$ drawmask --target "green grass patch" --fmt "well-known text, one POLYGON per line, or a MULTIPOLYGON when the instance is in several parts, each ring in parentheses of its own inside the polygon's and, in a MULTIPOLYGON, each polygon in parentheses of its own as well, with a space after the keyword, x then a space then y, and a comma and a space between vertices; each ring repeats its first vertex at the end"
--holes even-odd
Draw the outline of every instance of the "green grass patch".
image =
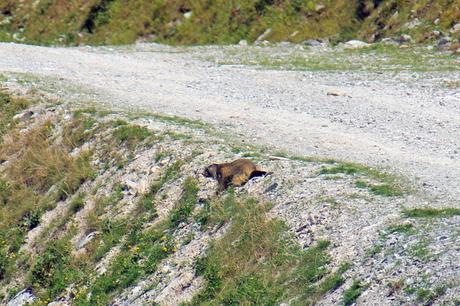
POLYGON ((439 285, 432 289, 420 288, 419 287, 416 291, 416 298, 417 302, 421 303, 424 305, 430 305, 434 303, 436 299, 437 299, 441 296, 446 293, 447 289, 448 288, 444 285, 439 285))
POLYGON ((354 280, 352 284, 348 289, 344 291, 342 301, 344 306, 352 305, 358 298, 361 294, 365 287, 363 283, 362 282, 358 280, 354 280))
POLYGON ((406 71, 428 72, 437 71, 455 71, 456 57, 436 50, 428 50, 422 46, 411 46, 405 49, 385 44, 377 43, 368 48, 348 50, 336 49, 325 50, 321 53, 313 52, 308 49, 298 49, 278 47, 260 48, 245 48, 216 50, 221 53, 216 53, 203 59, 223 65, 247 65, 260 67, 266 69, 310 71, 328 71, 332 72, 343 71, 393 72, 406 71))
POLYGON ((343 274, 344 273, 350 268, 351 264, 349 263, 343 263, 337 270, 337 271, 324 278, 319 284, 316 288, 317 288, 314 293, 315 296, 313 300, 319 300, 322 296, 331 291, 333 291, 342 285, 345 281, 343 274))
POLYGON ((63 141, 68 147, 72 149, 80 146, 89 141, 93 134, 91 130, 96 123, 96 121, 93 117, 88 115, 85 113, 75 113, 73 118, 71 122, 65 125, 63 129, 63 141))
MULTIPOLYGON (((94 178, 95 173, 91 166, 92 152, 84 151, 73 157, 68 152, 68 147, 60 143, 55 143, 55 136, 54 122, 48 121, 24 133, 20 133, 14 128, 7 130, 15 141, 0 144, 0 157, 10 161, 0 177, 0 214, 2 218, 0 225, 0 240, 5 242, 0 248, 1 255, 8 258, 2 269, 4 278, 11 277, 10 269, 16 264, 19 250, 28 232, 39 225, 42 214, 46 211, 55 207, 57 201, 66 199, 77 191, 83 183, 94 178)), ((16 269, 28 269, 22 265, 16 269)))
POLYGON ((385 173, 373 168, 358 164, 345 162, 336 162, 330 166, 323 166, 318 173, 320 175, 334 176, 338 174, 342 174, 354 176, 363 176, 378 181, 378 184, 371 184, 362 179, 357 179, 354 185, 358 188, 367 188, 372 193, 376 195, 391 197, 396 196, 402 196, 404 192, 401 186, 398 184, 395 176, 385 173))
POLYGON ((181 166, 185 163, 181 160, 176 160, 176 161, 166 168, 163 174, 159 180, 153 183, 150 189, 150 192, 156 194, 166 183, 171 181, 175 179, 179 176, 181 166))
POLYGON ((170 219, 169 220, 171 228, 177 227, 181 222, 186 222, 192 213, 195 206, 197 202, 197 194, 199 190, 198 184, 196 179, 192 177, 187 177, 183 184, 183 192, 180 199, 177 204, 172 211, 170 215, 170 219))
POLYGON ((84 206, 85 204, 85 200, 86 194, 82 193, 73 198, 69 204, 69 208, 70 212, 74 214, 81 210, 84 206))
MULTIPOLYGON (((182 195, 175 207, 171 212, 166 221, 157 223, 154 227, 143 231, 143 224, 146 220, 146 215, 155 214, 154 207, 154 198, 159 189, 154 188, 138 202, 138 206, 130 220, 121 220, 115 223, 108 220, 104 222, 102 239, 109 239, 102 244, 111 246, 121 242, 121 237, 125 237, 122 243, 120 252, 115 258, 106 272, 96 278, 81 296, 74 301, 74 305, 104 305, 109 304, 116 293, 134 283, 140 278, 154 272, 161 261, 176 251, 176 247, 173 243, 173 234, 178 224, 186 221, 191 214, 197 198, 198 187, 195 178, 187 177, 182 186, 182 195)), ((163 177, 171 178, 171 171, 166 171, 163 177)))
POLYGON ((430 251, 428 247, 430 241, 423 239, 419 241, 418 242, 418 243, 412 246, 409 251, 409 254, 419 259, 424 261, 429 259, 430 255, 430 251))
POLYGON ((14 128, 15 122, 13 118, 16 114, 26 109, 31 106, 32 102, 29 100, 24 99, 15 97, 4 91, 0 90, 0 145, 3 141, 3 137, 6 133, 14 128))
POLYGON ((120 144, 126 144, 128 147, 133 148, 138 144, 142 142, 155 134, 145 127, 143 127, 136 125, 122 125, 114 130, 113 134, 116 141, 120 144))
POLYGON ((381 184, 377 185, 369 185, 368 187, 369 189, 373 194, 388 197, 402 196, 403 192, 399 186, 388 184, 381 184))
POLYGON ((460 215, 460 209, 456 208, 445 208, 439 209, 431 208, 425 207, 427 208, 423 208, 407 209, 403 210, 403 214, 405 217, 412 218, 446 218, 460 215))
POLYGON ((184 117, 174 116, 159 114, 151 114, 152 117, 160 121, 162 121, 175 124, 175 125, 186 126, 197 128, 205 128, 209 126, 208 124, 201 120, 197 120, 185 118, 184 117))
POLYGON ((199 219, 202 224, 211 225, 232 220, 231 226, 223 237, 217 241, 213 242, 205 257, 197 261, 196 267, 198 275, 202 275, 206 281, 205 288, 192 300, 191 305, 240 304, 272 305, 293 298, 304 304, 312 304, 324 293, 337 287, 343 281, 338 274, 329 274, 326 268, 331 259, 326 251, 330 243, 326 241, 320 241, 306 250, 302 250, 291 237, 287 234, 285 226, 281 221, 266 218, 265 213, 269 207, 252 199, 248 199, 244 201, 236 199, 234 195, 230 194, 225 197, 209 204, 206 214, 202 214, 199 219))

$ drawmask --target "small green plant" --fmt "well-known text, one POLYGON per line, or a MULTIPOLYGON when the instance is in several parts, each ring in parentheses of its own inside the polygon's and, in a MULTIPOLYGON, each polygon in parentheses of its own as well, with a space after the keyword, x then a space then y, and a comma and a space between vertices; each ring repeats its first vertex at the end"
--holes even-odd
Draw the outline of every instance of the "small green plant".
POLYGON ((368 186, 366 182, 362 180, 358 180, 355 182, 355 186, 358 188, 367 188, 368 186))
POLYGON ((28 108, 32 103, 31 101, 22 98, 14 97, 8 93, 4 91, 0 90, 0 145, 3 141, 3 137, 8 131, 12 130, 15 124, 13 118, 15 114, 28 108))
POLYGON ((458 208, 444 208, 440 209, 425 207, 427 208, 423 208, 407 209, 403 210, 403 214, 405 217, 412 218, 437 218, 435 217, 444 218, 451 217, 453 216, 460 215, 460 209, 458 208))
POLYGON ((118 144, 123 144, 123 143, 128 145, 128 147, 132 148, 149 137, 154 135, 151 131, 145 127, 143 127, 136 125, 122 125, 115 129, 113 134, 118 144))
POLYGON ((411 255, 420 259, 421 260, 427 260, 430 256, 430 252, 428 247, 429 243, 427 240, 423 239, 411 247, 409 251, 411 255))
POLYGON ((80 211, 85 205, 85 196, 84 194, 80 194, 74 198, 69 204, 69 206, 70 212, 74 214, 80 211))
POLYGON ((344 291, 343 296, 343 305, 347 306, 353 304, 361 294, 363 290, 365 287, 362 283, 362 282, 358 280, 354 280, 351 286, 351 287, 344 291))
MULTIPOLYGON (((382 183, 382 185, 387 185, 390 187, 396 188, 396 177, 390 174, 381 172, 377 169, 354 163, 346 162, 334 161, 330 161, 333 162, 331 166, 323 166, 319 171, 319 175, 328 175, 343 174, 356 176, 359 175, 367 177, 373 179, 382 183)), ((359 188, 365 188, 360 186, 366 185, 371 189, 373 185, 367 184, 364 180, 359 180, 355 183, 357 183, 359 188)), ((379 187, 375 187, 375 192, 381 192, 379 187)))
POLYGON ((380 244, 376 244, 371 247, 371 248, 366 251, 366 256, 371 257, 372 257, 377 254, 381 252, 382 250, 382 246, 380 244))
POLYGON ((422 303, 424 304, 422 305, 429 305, 433 304, 434 301, 445 293, 447 289, 447 287, 443 285, 438 285, 440 286, 437 286, 433 289, 418 288, 416 291, 416 296, 417 302, 422 303))
POLYGON ((185 163, 181 160, 177 160, 169 166, 168 166, 159 180, 152 184, 150 191, 151 193, 155 194, 160 191, 161 188, 168 182, 173 180, 178 177, 178 176, 180 172, 180 167, 185 163))
POLYGON ((399 196, 403 195, 403 193, 400 187, 396 185, 390 184, 381 184, 377 185, 370 185, 368 186, 370 191, 376 195, 391 197, 399 196))
POLYGON ((60 189, 60 193, 61 199, 64 199, 71 195, 75 193, 78 189, 85 181, 94 179, 96 174, 91 165, 92 157, 93 153, 90 151, 84 151, 79 155, 71 160, 72 162, 61 184, 60 189))
POLYGON ((185 222, 191 214, 194 208, 197 201, 197 194, 199 190, 196 179, 192 177, 187 177, 183 184, 183 192, 181 197, 179 201, 176 206, 171 213, 170 218, 170 227, 173 228, 177 227, 181 222, 185 222))
POLYGON ((173 116, 160 114, 151 114, 154 118, 158 120, 167 122, 172 123, 177 125, 194 127, 195 128, 205 128, 209 125, 203 121, 190 119, 177 116, 173 116))
POLYGON ((64 126, 63 131, 63 136, 64 142, 71 150, 82 145, 86 142, 92 137, 92 133, 90 131, 96 123, 96 121, 93 117, 86 115, 83 113, 75 113, 73 119, 69 123, 64 126))
POLYGON ((337 270, 336 272, 324 278, 324 279, 318 286, 317 292, 316 295, 316 299, 318 299, 325 294, 330 291, 333 291, 339 287, 344 283, 345 279, 343 278, 343 274, 350 268, 351 264, 349 263, 343 263, 337 270))

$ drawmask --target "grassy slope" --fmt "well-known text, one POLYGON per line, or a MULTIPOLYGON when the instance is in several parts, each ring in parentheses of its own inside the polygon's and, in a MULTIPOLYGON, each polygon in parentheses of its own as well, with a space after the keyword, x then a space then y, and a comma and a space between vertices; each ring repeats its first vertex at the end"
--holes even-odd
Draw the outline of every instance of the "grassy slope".
MULTIPOLYGON (((66 295, 67 287, 72 289, 72 305, 108 305, 121 290, 137 282, 140 278, 154 273, 161 261, 174 254, 181 245, 175 236, 183 223, 198 222, 204 231, 223 225, 234 219, 235 224, 222 240, 217 240, 208 255, 200 261, 199 273, 206 274, 206 287, 193 303, 201 304, 203 297, 211 303, 224 300, 236 302, 263 301, 276 301, 306 295, 315 300, 343 283, 343 270, 331 273, 327 267, 331 260, 326 251, 330 243, 322 242, 310 251, 303 251, 289 235, 281 221, 265 218, 267 207, 251 200, 231 195, 221 200, 215 197, 199 215, 194 214, 198 199, 199 185, 194 177, 186 177, 181 184, 179 197, 166 217, 159 220, 156 208, 162 190, 182 176, 181 169, 185 162, 179 159, 165 168, 158 180, 153 182, 147 192, 131 200, 136 206, 125 216, 110 219, 105 215, 108 210, 112 212, 125 196, 122 184, 108 182, 103 186, 94 185, 98 176, 109 170, 125 171, 129 161, 122 162, 118 160, 122 152, 135 154, 136 150, 152 146, 160 146, 166 136, 119 119, 102 123, 93 109, 73 112, 71 119, 62 121, 63 112, 44 121, 32 118, 24 123, 12 118, 15 114, 24 110, 30 103, 0 91, 0 117, 9 123, 2 133, 6 142, 0 145, 0 160, 8 161, 0 170, 0 289, 0 301, 7 301, 21 288, 30 287, 37 296, 35 304, 41 305, 66 295), (71 241, 79 232, 77 219, 85 224, 83 231, 99 233, 85 247, 85 252, 76 252, 71 241), (104 273, 96 273, 95 266, 116 246, 120 247, 104 273), (57 206, 60 201, 65 206, 62 216, 44 225, 42 216, 57 206), (73 156, 69 153, 104 134, 108 137, 92 143, 92 151, 81 150, 79 154, 73 156), (30 247, 23 248, 30 231, 39 226, 43 228, 30 247), (90 185, 93 191, 104 187, 111 192, 106 195, 88 194, 90 185), (217 260, 233 258, 235 262, 224 268, 217 260), (103 165, 97 166, 92 162, 100 154, 103 165), (279 264, 286 270, 281 276, 276 273, 279 264), (238 259, 247 262, 244 268, 237 267, 238 259), (90 198, 94 199, 94 207, 86 207, 90 198), (87 209, 92 211, 84 217, 79 211, 87 209), (25 125, 30 126, 28 132, 19 133, 25 125), (232 253, 227 252, 228 244, 232 244, 232 253), (235 240, 241 239, 240 245, 231 243, 235 240), (252 277, 263 277, 262 283, 252 277), (285 287, 290 288, 284 293, 280 290, 285 287), (265 283, 271 288, 262 290, 265 283), (155 220, 149 228, 145 226, 155 220)), ((159 155, 156 159, 161 160, 166 155, 159 155)), ((167 136, 174 139, 177 133, 167 136)), ((178 118, 168 118, 176 122, 178 118)))
POLYGON ((352 1, 312 0, 280 1, 262 0, 205 1, 163 0, 146 1, 142 0, 42 0, 38 1, 26 0, 21 3, 14 0, 7 0, 0 3, 1 16, 9 21, 0 26, 0 40, 14 40, 12 33, 16 33, 16 38, 32 43, 47 44, 76 44, 80 43, 103 44, 121 44, 132 43, 139 37, 154 34, 158 41, 173 44, 206 44, 213 43, 222 44, 235 43, 242 39, 254 40, 269 27, 273 31, 265 38, 272 41, 287 40, 297 42, 310 38, 330 37, 333 41, 349 39, 355 37, 371 40, 404 32, 410 32, 419 41, 430 38, 427 34, 432 29, 447 31, 460 19, 460 0, 450 0, 402 1, 398 0, 382 1, 356 0, 352 1), (405 23, 416 18, 422 22, 417 28, 405 29, 405 23), (187 19, 182 14, 189 11, 193 12, 192 17, 187 19), (433 23, 439 17, 439 24, 433 23))

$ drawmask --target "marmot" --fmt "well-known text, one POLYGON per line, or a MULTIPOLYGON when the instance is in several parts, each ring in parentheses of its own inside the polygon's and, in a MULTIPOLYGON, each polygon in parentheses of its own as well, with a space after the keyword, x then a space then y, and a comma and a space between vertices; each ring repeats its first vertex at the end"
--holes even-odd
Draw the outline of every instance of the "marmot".
POLYGON ((229 163, 213 164, 205 168, 203 174, 206 177, 212 177, 218 181, 218 192, 225 190, 229 185, 236 186, 240 186, 244 185, 247 181, 254 177, 267 175, 273 173, 259 169, 252 161, 245 159, 239 159, 229 163))

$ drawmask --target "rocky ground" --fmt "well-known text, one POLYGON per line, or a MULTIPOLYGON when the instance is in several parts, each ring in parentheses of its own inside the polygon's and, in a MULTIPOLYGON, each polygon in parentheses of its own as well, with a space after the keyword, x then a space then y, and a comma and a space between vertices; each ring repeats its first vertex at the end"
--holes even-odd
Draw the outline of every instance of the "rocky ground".
MULTIPOLYGON (((98 174, 96 178, 82 185, 79 191, 86 193, 84 208, 70 217, 68 229, 73 227, 72 252, 84 252, 98 234, 87 230, 87 216, 95 213, 97 199, 121 192, 117 200, 100 212, 100 220, 123 220, 134 212, 138 201, 172 164, 181 160, 179 175, 164 185, 157 196, 156 209, 157 216, 145 223, 147 229, 168 217, 181 194, 181 186, 188 175, 197 179, 200 199, 213 197, 216 183, 200 175, 202 168, 210 163, 248 157, 275 174, 252 180, 245 187, 235 189, 238 195, 249 195, 273 203, 268 216, 283 220, 300 245, 307 250, 318 240, 331 240, 332 271, 344 263, 351 263, 345 274, 345 282, 321 298, 320 305, 334 305, 342 302, 344 294, 356 279, 361 283, 357 303, 365 305, 436 304, 459 305, 460 285, 458 214, 420 218, 406 214, 414 208, 458 208, 459 135, 460 123, 458 87, 446 87, 441 81, 453 83, 458 79, 458 71, 423 73, 418 72, 380 73, 370 71, 336 72, 277 71, 214 64, 223 51, 212 47, 189 50, 149 45, 117 49, 105 48, 47 48, 6 44, 0 47, 0 67, 3 74, 3 86, 13 90, 28 88, 66 103, 52 108, 36 108, 30 122, 25 120, 24 129, 52 117, 58 127, 72 118, 72 108, 94 105, 103 110, 120 110, 115 114, 87 112, 96 121, 94 137, 79 146, 72 155, 89 148, 96 153, 92 164, 98 174), (127 147, 111 148, 121 155, 107 163, 105 143, 110 143, 110 136, 116 126, 101 130, 97 128, 118 119, 144 126, 163 138, 152 143, 143 143, 131 151, 127 147), (325 157, 346 159, 392 170, 396 177, 366 166, 326 160, 325 157), (203 120, 212 124, 150 114, 146 110, 203 120)), ((172 240, 177 249, 160 262, 157 269, 116 294, 113 304, 138 305, 155 302, 164 305, 174 305, 189 299, 203 287, 203 279, 195 274, 195 260, 205 254, 209 242, 221 238, 227 227, 203 229, 193 217, 173 229, 172 240)), ((42 216, 40 225, 28 233, 23 252, 34 254, 39 251, 36 241, 65 214, 72 201, 70 197, 42 216)), ((122 248, 124 239, 120 239, 96 263, 96 275, 105 273, 122 248)), ((7 295, 3 301, 13 305, 20 305, 19 299, 34 298, 34 293, 27 290, 14 299, 7 295)), ((23 289, 20 278, 5 287, 13 292, 23 289)), ((61 296, 59 304, 72 303, 71 294, 61 296)), ((194 215, 203 207, 199 200, 194 207, 194 215)))
POLYGON ((408 55, 421 61, 398 61, 399 65, 391 65, 385 54, 361 54, 337 53, 335 49, 317 47, 310 49, 298 46, 264 47, 205 47, 186 49, 147 44, 118 48, 49 48, 2 43, 0 50, 0 73, 11 76, 8 84, 32 82, 31 86, 43 85, 44 89, 64 98, 108 105, 115 108, 154 111, 205 120, 235 134, 246 141, 259 145, 267 145, 299 155, 341 158, 390 169, 409 178, 418 186, 437 196, 456 201, 459 195, 460 145, 458 141, 460 132, 458 79, 458 56, 442 54, 424 57, 428 50, 408 55), (299 59, 299 54, 305 59, 311 59, 316 65, 303 67, 314 71, 286 71, 251 68, 234 64, 271 63, 272 58, 299 59), (266 54, 257 61, 248 60, 246 54, 266 54), (350 58, 359 65, 350 71, 350 58), (323 71, 331 66, 343 71, 323 71), (330 63, 330 57, 339 59, 330 63), (393 69, 384 70, 389 64, 393 69))

